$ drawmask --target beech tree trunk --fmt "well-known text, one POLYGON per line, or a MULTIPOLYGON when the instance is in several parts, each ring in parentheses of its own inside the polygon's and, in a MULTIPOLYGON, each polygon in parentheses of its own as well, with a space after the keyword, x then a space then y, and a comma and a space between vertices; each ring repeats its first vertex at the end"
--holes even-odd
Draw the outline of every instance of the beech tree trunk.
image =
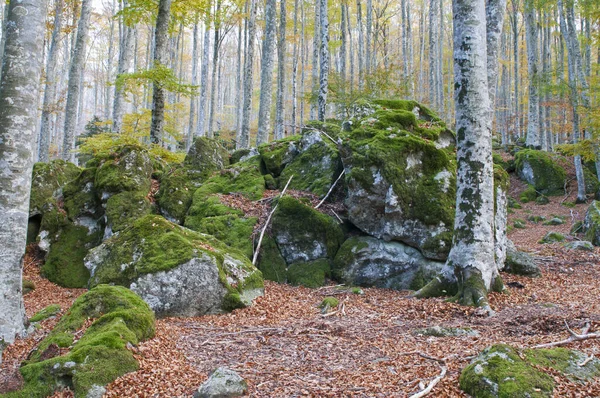
POLYGON ((64 0, 56 0, 55 9, 54 25, 52 34, 50 47, 48 53, 48 57, 46 69, 46 78, 42 111, 39 141, 39 149, 38 154, 40 162, 48 162, 49 158, 49 150, 52 134, 52 123, 53 107, 56 96, 56 69, 58 58, 59 37, 62 26, 62 20, 64 0))
POLYGON ((217 0, 215 13, 213 18, 214 22, 214 32, 213 55, 213 62, 211 83, 210 106, 209 121, 207 133, 207 136, 211 138, 214 137, 214 122, 216 103, 217 92, 216 94, 217 79, 218 81, 217 75, 219 64, 220 31, 220 20, 221 0, 217 0))
POLYGON ((35 151, 37 110, 39 97, 38 91, 42 67, 42 52, 46 13, 44 1, 34 0, 12 0, 8 6, 8 10, 0 89, 0 243, 0 323, 0 357, 4 343, 12 343, 17 335, 24 333, 25 312, 22 297, 22 262, 26 244, 32 171, 35 151))
POLYGON ((201 72, 200 89, 199 108, 197 130, 196 136, 204 136, 205 134, 206 109, 208 93, 208 77, 209 61, 210 39, 210 15, 208 12, 204 23, 205 29, 204 33, 203 50, 201 72))
POLYGON ((275 133, 275 139, 279 139, 283 138, 285 133, 284 122, 284 104, 285 82, 285 71, 286 63, 285 65, 286 27, 286 4, 285 0, 280 0, 280 16, 278 40, 278 82, 276 104, 275 133))
MULTIPOLYGON (((198 67, 198 38, 199 34, 198 23, 198 18, 196 15, 196 20, 194 24, 193 33, 192 65, 192 85, 195 86, 198 84, 198 75, 197 71, 198 67)), ((192 95, 190 98, 190 114, 188 124, 188 131, 186 143, 186 152, 190 148, 196 131, 195 126, 196 96, 192 95)))
MULTIPOLYGON (((118 70, 118 75, 119 75, 131 72, 133 57, 133 52, 135 41, 135 27, 125 25, 123 28, 123 35, 122 46, 119 53, 118 70)), ((113 124, 112 128, 114 132, 121 132, 124 113, 125 114, 126 100, 124 91, 115 85, 114 95, 113 118, 113 124)), ((124 8, 128 7, 128 1, 124 0, 124 8)))
POLYGON ((525 5, 525 20, 527 51, 527 58, 529 81, 529 94, 528 117, 528 121, 526 141, 526 146, 535 149, 541 149, 540 129, 539 120, 539 94, 538 89, 539 79, 539 75, 537 35, 537 25, 534 6, 532 0, 528 0, 525 5))
MULTIPOLYGON (((161 0, 159 1, 155 32, 154 62, 154 66, 167 66, 169 61, 168 46, 168 30, 170 18, 170 14, 171 0, 161 0)), ((157 144, 161 143, 164 129, 165 91, 161 84, 154 82, 153 87, 152 118, 150 135, 150 139, 153 144, 157 144)))
POLYGON ((494 238, 494 189, 491 136, 488 126, 489 108, 486 37, 486 13, 484 0, 453 0, 454 24, 454 66, 456 127, 457 135, 457 194, 453 244, 445 266, 439 276, 415 294, 422 297, 456 294, 455 298, 460 304, 477 306, 491 311, 487 299, 487 291, 501 289, 501 282, 495 261, 494 238))
POLYGON ((249 147, 252 99, 253 75, 254 43, 256 26, 257 0, 250 0, 250 14, 248 22, 248 40, 244 70, 244 86, 243 109, 241 133, 237 141, 237 149, 249 147))
POLYGON ((328 88, 329 62, 329 32, 328 9, 327 0, 319 0, 320 4, 320 34, 321 38, 320 42, 320 72, 319 85, 318 108, 318 120, 325 122, 328 88))
POLYGON ((92 7, 91 0, 83 0, 81 4, 81 12, 78 24, 76 40, 70 67, 67 96, 64 129, 64 136, 62 152, 62 159, 67 160, 74 161, 74 155, 73 151, 75 142, 75 131, 77 127, 77 117, 80 91, 82 80, 82 73, 84 66, 86 52, 85 48, 89 29, 89 25, 92 7))
POLYGON ((274 48, 275 40, 276 20, 275 16, 276 0, 267 0, 265 7, 265 30, 262 50, 261 69, 260 101, 259 106, 258 122, 257 145, 258 146, 269 141, 271 108, 272 88, 274 48))

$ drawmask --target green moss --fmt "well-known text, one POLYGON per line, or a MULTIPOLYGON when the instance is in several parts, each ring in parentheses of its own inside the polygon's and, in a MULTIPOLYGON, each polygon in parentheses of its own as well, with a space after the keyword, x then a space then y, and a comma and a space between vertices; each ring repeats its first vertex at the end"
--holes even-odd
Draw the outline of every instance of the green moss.
POLYGON ((596 194, 600 188, 600 183, 597 176, 591 171, 586 167, 583 168, 584 174, 584 178, 585 184, 586 194, 596 194))
POLYGON ((583 231, 583 222, 581 221, 576 221, 572 226, 570 232, 571 235, 573 235, 584 232, 583 231))
POLYGON ((74 219, 82 215, 91 215, 99 217, 103 214, 101 203, 94 184, 95 176, 97 168, 88 168, 83 170, 76 179, 66 184, 63 189, 64 207, 70 219, 74 219))
POLYGON ((532 201, 533 201, 537 198, 537 194, 536 190, 533 185, 528 185, 528 186, 520 195, 520 200, 522 203, 526 203, 532 201))
POLYGON ((508 196, 508 205, 509 209, 521 209, 522 207, 520 203, 515 199, 512 197, 508 196))
POLYGON ((558 163, 558 156, 548 152, 528 149, 525 149, 518 152, 515 156, 515 163, 516 169, 520 177, 534 186, 535 190, 546 195, 559 195, 564 193, 564 187, 566 179, 566 172, 558 163))
POLYGON ((23 279, 22 284, 23 293, 24 295, 29 293, 34 290, 35 290, 36 287, 33 281, 27 279, 23 279))
POLYGON ((526 228, 526 223, 524 220, 520 219, 515 219, 513 222, 513 226, 516 228, 522 229, 526 228))
POLYGON ((507 398, 528 397, 533 398, 550 397, 554 388, 554 383, 552 377, 534 368, 521 358, 517 350, 507 345, 498 344, 488 348, 475 360, 462 371, 459 381, 461 389, 475 398, 486 398, 491 397, 507 398))
POLYGON ((135 344, 154 336, 154 314, 143 300, 129 290, 121 287, 101 285, 78 298, 48 337, 43 340, 20 370, 25 383, 22 390, 6 395, 10 397, 39 397, 51 395, 57 388, 68 387, 75 391, 75 397, 85 397, 89 389, 94 385, 104 386, 124 374, 137 369, 138 365, 132 354, 126 347, 128 343, 135 344), (60 347, 72 346, 67 354, 41 361, 40 356, 51 344, 56 344, 60 347), (82 337, 73 344, 76 332, 85 324, 89 318, 94 322, 87 328, 82 337))
POLYGON ((499 154, 495 152, 493 154, 493 160, 494 164, 500 167, 506 171, 509 172, 514 170, 514 165, 512 161, 505 161, 500 154, 499 154))
POLYGON ((240 159, 249 155, 252 153, 252 150, 248 148, 242 148, 244 149, 239 149, 233 152, 230 156, 230 164, 232 165, 237 163, 241 160, 240 159))
POLYGON ((402 100, 380 99, 376 99, 371 102, 385 109, 391 109, 408 111, 412 112, 416 108, 418 109, 419 117, 426 121, 431 122, 443 123, 439 117, 432 111, 428 108, 422 105, 415 101, 411 100, 402 100))
POLYGON ((319 306, 319 308, 323 309, 328 308, 334 308, 338 306, 339 305, 339 301, 337 298, 333 297, 325 297, 319 306))
POLYGON ((330 120, 323 122, 315 120, 308 121, 304 126, 302 130, 303 133, 308 132, 312 130, 316 130, 324 132, 328 135, 333 138, 337 137, 341 131, 341 122, 337 121, 338 120, 334 121, 330 120))
POLYGON ((274 239, 268 236, 264 236, 260 250, 260 254, 257 266, 260 271, 262 272, 265 279, 281 283, 287 283, 287 266, 284 259, 281 255, 274 239))
POLYGON ((195 191, 200 186, 203 179, 199 174, 191 172, 186 168, 181 167, 162 175, 160 182, 160 188, 155 197, 161 213, 165 215, 167 218, 172 219, 181 224, 184 220, 189 208, 192 203, 192 199, 195 191))
POLYGON ((39 311, 35 314, 29 319, 29 322, 39 322, 46 319, 51 317, 54 316, 59 313, 61 309, 59 305, 57 304, 52 304, 39 311))
POLYGON ((98 167, 95 178, 95 185, 98 191, 112 193, 117 193, 125 191, 139 191, 147 193, 150 189, 152 172, 153 172, 151 159, 147 152, 138 148, 130 147, 122 147, 119 152, 114 154, 111 159, 105 161, 98 167))
POLYGON ((565 222, 564 220, 558 217, 553 217, 553 218, 543 223, 543 225, 551 226, 560 225, 564 224, 565 222))
POLYGON ((106 204, 106 210, 107 222, 111 227, 113 232, 118 232, 124 229, 128 224, 141 217, 147 214, 150 214, 152 210, 152 205, 144 192, 139 192, 125 191, 112 196, 108 200, 106 204))
POLYGON ((289 137, 259 146, 258 150, 261 156, 262 161, 266 171, 276 177, 280 175, 286 165, 293 160, 297 152, 296 146, 301 137, 297 135, 294 135, 289 137))
POLYGON ((551 231, 545 235, 543 239, 541 239, 538 243, 542 244, 551 243, 562 242, 565 240, 565 236, 562 234, 557 232, 551 231))
POLYGON ((535 365, 538 365, 542 367, 555 369, 564 374, 573 381, 584 381, 592 379, 600 374, 600 361, 596 360, 589 361, 585 366, 579 366, 588 356, 578 351, 571 350, 560 347, 548 349, 528 349, 523 352, 528 361, 535 365))
POLYGON ((258 158, 253 158, 247 161, 239 163, 231 167, 215 173, 208 179, 196 190, 194 194, 192 207, 199 201, 203 200, 212 194, 220 193, 221 194, 232 194, 237 193, 251 200, 257 200, 261 198, 265 188, 265 182, 264 178, 260 172, 260 166, 258 162, 258 158))
POLYGON ((569 208, 574 208, 576 205, 576 203, 571 201, 566 201, 562 203, 561 204, 561 205, 566 207, 569 208))
POLYGON ((61 188, 68 182, 74 179, 80 174, 81 170, 74 164, 61 160, 54 160, 48 163, 36 163, 33 168, 30 201, 30 215, 42 212, 44 205, 55 199, 54 194, 57 190, 61 188))
POLYGON ((535 215, 531 215, 527 217, 527 220, 537 224, 546 220, 546 217, 544 216, 535 215))
POLYGON ((505 169, 498 165, 494 164, 493 173, 494 171, 494 185, 496 188, 500 187, 504 192, 508 192, 510 185, 510 178, 508 174, 505 169))
POLYGON ((67 223, 61 227, 57 238, 52 244, 46 260, 41 269, 42 275, 51 281, 63 287, 76 288, 86 287, 90 274, 88 269, 84 266, 83 259, 91 248, 96 246, 101 243, 103 235, 101 230, 90 232, 87 227, 67 223))
POLYGON ((184 161, 184 165, 190 169, 205 175, 209 175, 213 171, 219 170, 229 165, 229 155, 226 149, 223 147, 218 139, 205 137, 196 137, 184 161))
POLYGON ((258 218, 252 217, 246 218, 231 214, 226 215, 216 216, 199 219, 194 225, 186 224, 193 230, 211 235, 230 246, 239 250, 245 254, 248 258, 252 258, 253 254, 253 243, 251 237, 258 218))
POLYGON ((331 268, 329 260, 325 259, 319 259, 314 261, 303 263, 297 263, 293 264, 288 267, 288 282, 293 285, 299 285, 311 288, 315 288, 324 286, 326 277, 330 276, 331 272, 331 268))
MULTIPOLYGON (((320 197, 324 197, 343 169, 339 154, 337 147, 323 141, 313 144, 299 155, 284 168, 279 179, 280 184, 284 186, 292 175, 293 176, 288 189, 292 189, 311 192, 320 197)), ((283 186, 279 187, 283 190, 283 186)))
POLYGON ((423 270, 419 268, 413 278, 410 284, 409 289, 415 291, 419 290, 420 289, 426 285, 426 282, 424 277, 423 270))
POLYGON ((326 256, 333 261, 338 249, 344 240, 344 235, 342 230, 338 223, 332 218, 323 214, 309 206, 305 205, 296 199, 286 195, 279 200, 277 211, 273 214, 272 225, 273 233, 276 239, 281 234, 286 234, 290 236, 291 243, 298 248, 298 251, 308 253, 314 250, 314 241, 322 242, 326 249, 326 256))
POLYGON ((273 190, 277 189, 277 182, 273 176, 269 174, 265 174, 267 175, 264 175, 265 185, 267 189, 273 190))

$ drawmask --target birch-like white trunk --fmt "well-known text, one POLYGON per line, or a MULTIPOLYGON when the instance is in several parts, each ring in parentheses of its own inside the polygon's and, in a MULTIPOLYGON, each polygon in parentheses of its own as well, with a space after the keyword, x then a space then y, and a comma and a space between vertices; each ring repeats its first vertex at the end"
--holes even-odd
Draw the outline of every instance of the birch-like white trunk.
POLYGON ((208 92, 208 76, 209 62, 210 40, 210 14, 207 14, 204 25, 205 27, 203 43, 203 52, 201 70, 200 88, 199 109, 198 113, 197 136, 204 136, 205 134, 206 116, 208 92))
POLYGON ((275 139, 279 139, 283 138, 285 133, 284 122, 284 105, 285 83, 285 77, 286 59, 285 55, 286 37, 286 4, 285 0, 280 0, 280 17, 278 39, 278 81, 276 103, 275 132, 275 139))
MULTIPOLYGON (((196 22, 194 23, 193 34, 192 66, 192 85, 195 86, 198 84, 198 44, 199 40, 198 17, 196 17, 196 22)), ((188 124, 188 131, 186 143, 186 151, 190 149, 196 130, 195 126, 196 106, 196 96, 192 95, 190 98, 190 112, 188 124)))
POLYGON ((261 74, 260 97, 258 120, 257 147, 261 144, 269 141, 271 108, 273 71, 274 51, 276 24, 276 0, 267 0, 265 7, 265 28, 261 61, 261 74))
POLYGON ((78 24, 76 40, 70 67, 65 115, 64 136, 62 154, 62 159, 73 161, 74 157, 75 132, 77 125, 77 117, 80 91, 80 87, 82 82, 82 71, 84 67, 85 57, 86 53, 85 48, 89 30, 89 25, 92 7, 91 0, 83 0, 81 6, 81 12, 78 24))
POLYGON ((364 87, 365 74, 364 71, 364 39, 362 21, 362 8, 361 1, 357 0, 357 19, 358 41, 357 57, 358 59, 359 83, 359 90, 363 91, 364 87))
POLYGON ((497 285, 498 272, 495 260, 494 235, 494 186, 491 141, 491 135, 488 125, 489 106, 487 64, 485 0, 453 0, 454 24, 454 88, 457 140, 457 193, 453 243, 447 262, 440 275, 416 294, 422 297, 457 293, 455 298, 462 304, 483 307, 489 310, 487 299, 487 292, 497 285))
POLYGON ((321 36, 320 45, 320 65, 319 84, 318 107, 318 120, 324 122, 326 117, 326 112, 328 88, 329 62, 329 32, 328 9, 328 4, 327 0, 319 0, 320 4, 320 38, 321 36))
MULTIPOLYGON (((123 26, 123 33, 122 48, 120 49, 118 65, 118 75, 132 72, 133 53, 135 41, 135 26, 123 26)), ((126 103, 126 96, 123 89, 118 87, 115 85, 114 95, 113 118, 113 132, 121 132, 124 113, 125 113, 126 103)), ((124 1, 124 8, 128 7, 128 1, 124 1)))
POLYGON ((540 129, 539 118, 539 90, 538 92, 539 76, 538 47, 537 40, 537 26, 535 10, 532 0, 528 0, 525 5, 525 13, 524 11, 527 49, 527 58, 529 82, 528 124, 527 128, 526 145, 528 148, 541 149, 540 129))
POLYGON ((210 106, 209 111, 209 123, 208 125, 207 136, 211 138, 214 137, 214 123, 217 94, 216 90, 218 78, 217 74, 219 69, 219 58, 220 36, 220 20, 221 0, 217 0, 215 12, 213 20, 214 20, 214 31, 213 54, 213 61, 211 81, 210 106))
POLYGON ((22 296, 22 259, 25 252, 27 232, 31 178, 35 154, 37 108, 39 97, 38 93, 42 66, 42 49, 46 15, 45 2, 37 0, 13 0, 8 6, 8 11, 0 88, 0 359, 3 343, 13 343, 16 336, 25 332, 25 314, 22 296))
POLYGON ((297 96, 298 88, 298 32, 298 6, 299 0, 294 0, 294 41, 293 45, 292 68, 292 101, 291 124, 291 129, 293 135, 296 131, 296 121, 298 105, 298 100, 297 96))
POLYGON ((244 72, 244 85, 243 108, 241 133, 237 141, 237 149, 249 147, 250 132, 250 128, 252 101, 253 75, 254 45, 256 26, 257 4, 257 0, 250 0, 250 13, 248 21, 248 41, 245 59, 244 72))
MULTIPOLYGON (((318 97, 319 83, 319 62, 320 36, 320 0, 315 0, 314 5, 314 33, 313 37, 312 60, 312 97, 318 97)), ((316 119, 318 115, 318 106, 317 102, 315 98, 311 101, 310 116, 312 120, 316 119)))
POLYGON ((46 77, 40 129, 39 146, 39 150, 38 154, 40 162, 48 162, 49 158, 49 150, 51 138, 53 134, 52 128, 53 106, 56 96, 56 69, 58 58, 59 37, 62 26, 62 20, 64 0, 56 0, 54 12, 55 12, 54 23, 50 46, 48 53, 48 57, 46 69, 46 77))

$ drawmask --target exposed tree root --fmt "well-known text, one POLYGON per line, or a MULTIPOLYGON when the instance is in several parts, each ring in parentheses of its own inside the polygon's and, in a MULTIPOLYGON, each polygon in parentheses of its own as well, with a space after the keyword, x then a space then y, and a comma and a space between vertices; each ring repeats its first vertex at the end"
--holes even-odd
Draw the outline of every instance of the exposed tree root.
POLYGON ((582 329, 580 334, 575 333, 569 326, 565 319, 565 324, 566 328, 570 335, 568 338, 563 340, 549 343, 541 344, 531 347, 535 349, 538 348, 546 348, 567 345, 574 342, 592 339, 600 338, 600 333, 589 333, 590 324, 588 321, 582 329))

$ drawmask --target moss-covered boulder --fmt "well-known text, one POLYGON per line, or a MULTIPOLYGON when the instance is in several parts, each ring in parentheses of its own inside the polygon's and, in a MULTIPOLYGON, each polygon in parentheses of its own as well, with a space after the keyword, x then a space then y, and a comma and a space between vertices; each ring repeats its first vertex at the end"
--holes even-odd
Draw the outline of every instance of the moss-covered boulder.
POLYGON ((179 167, 171 171, 162 175, 160 181, 160 187, 155 197, 159 212, 166 218, 171 221, 179 224, 183 224, 186 215, 192 203, 194 192, 200 187, 202 182, 205 178, 197 173, 190 170, 186 167, 179 167))
POLYGON ((534 277, 541 277, 541 271, 534 261, 532 256, 527 253, 518 250, 512 241, 508 240, 507 243, 506 257, 505 262, 504 271, 513 274, 534 277))
POLYGON ((343 169, 338 150, 337 145, 319 131, 311 129, 303 133, 302 137, 298 144, 299 155, 294 158, 282 171, 279 180, 280 188, 283 188, 289 179, 293 176, 288 189, 307 191, 311 192, 320 197, 324 197, 343 169))
POLYGON ((257 268, 262 272, 264 279, 274 281, 280 283, 287 283, 287 265, 277 246, 277 244, 273 238, 269 236, 265 236, 262 242, 258 259, 257 268))
POLYGON ((445 259, 449 253, 454 217, 456 174, 456 164, 454 150, 454 134, 436 117, 429 121, 421 118, 421 111, 406 110, 413 106, 424 109, 409 101, 376 102, 377 109, 368 116, 355 122, 351 131, 341 134, 341 155, 346 174, 348 193, 346 201, 350 221, 363 231, 380 239, 400 241, 418 248, 426 256, 433 259, 445 259))
POLYGON ((582 231, 585 235, 585 239, 589 241, 596 246, 600 246, 600 201, 593 201, 589 207, 586 213, 582 227, 582 231))
POLYGON ((554 231, 550 231, 546 233, 546 235, 537 243, 543 244, 556 243, 565 241, 566 237, 561 233, 554 231))
POLYGON ((70 181, 78 177, 82 169, 71 163, 61 160, 54 160, 48 163, 36 163, 33 168, 31 194, 30 199, 29 216, 40 215, 43 213, 43 207, 58 198, 57 191, 70 181))
POLYGON ((317 288, 325 285, 326 279, 331 276, 331 261, 326 258, 321 258, 313 261, 295 263, 290 265, 287 270, 287 275, 288 283, 312 288, 317 288))
POLYGON ((68 387, 75 392, 75 397, 87 397, 91 390, 97 391, 124 374, 138 369, 138 364, 131 351, 127 349, 128 344, 136 344, 154 336, 154 314, 147 304, 134 293, 124 287, 101 285, 91 290, 77 299, 71 308, 54 329, 39 345, 20 369, 24 382, 23 389, 9 393, 5 397, 43 397, 52 395, 54 391, 68 387))
POLYGON ((150 156, 147 152, 136 147, 126 147, 121 148, 110 157, 101 163, 96 172, 94 185, 99 192, 104 196, 125 191, 135 191, 147 194, 151 186, 151 180, 153 169, 152 160, 150 156))
POLYGON ((192 230, 212 235, 230 246, 243 252, 251 259, 253 251, 252 236, 257 219, 253 217, 246 217, 243 212, 224 203, 221 195, 226 194, 238 195, 249 200, 257 200, 261 198, 265 188, 265 181, 260 172, 260 161, 257 156, 246 161, 238 163, 226 169, 216 172, 208 179, 194 193, 191 205, 185 218, 184 225, 192 230))
POLYGON ((417 249, 399 242, 387 242, 371 237, 353 237, 346 240, 338 251, 333 264, 333 277, 338 281, 348 285, 386 288, 398 290, 407 289, 418 290, 437 275, 445 263, 425 258, 417 249))
POLYGON ((519 350, 504 344, 498 344, 487 348, 462 371, 460 378, 460 386, 463 391, 475 398, 502 398, 527 397, 531 398, 552 397, 555 383, 553 377, 538 368, 545 367, 553 369, 562 373, 573 380, 584 382, 600 374, 600 361, 596 359, 589 362, 584 366, 577 366, 587 357, 583 353, 562 348, 532 350, 534 349, 519 350))
POLYGON ((343 231, 337 221, 290 196, 283 196, 278 203, 278 207, 273 216, 272 223, 272 233, 282 256, 288 265, 303 262, 308 262, 323 258, 333 259, 344 239, 343 231))
POLYGON ((205 137, 196 137, 185 158, 184 163, 186 167, 199 173, 207 175, 216 170, 219 170, 229 165, 229 155, 227 151, 217 139, 205 137))
POLYGON ((85 265, 90 271, 90 287, 106 283, 126 286, 141 296, 159 316, 195 316, 211 313, 218 313, 249 305, 253 299, 263 293, 263 280, 261 274, 242 253, 234 250, 210 236, 196 232, 173 223, 159 216, 146 215, 89 252, 85 259, 85 265))
POLYGON ((558 155, 552 154, 544 151, 529 149, 525 149, 516 153, 515 158, 515 165, 517 173, 520 179, 532 185, 537 192, 547 195, 558 195, 563 194, 566 181, 566 172, 558 163, 558 155))
POLYGON ((266 171, 275 177, 279 177, 285 166, 291 162, 299 153, 298 146, 298 141, 300 140, 300 136, 294 135, 281 140, 274 141, 270 143, 264 144, 258 147, 262 163, 266 171))

